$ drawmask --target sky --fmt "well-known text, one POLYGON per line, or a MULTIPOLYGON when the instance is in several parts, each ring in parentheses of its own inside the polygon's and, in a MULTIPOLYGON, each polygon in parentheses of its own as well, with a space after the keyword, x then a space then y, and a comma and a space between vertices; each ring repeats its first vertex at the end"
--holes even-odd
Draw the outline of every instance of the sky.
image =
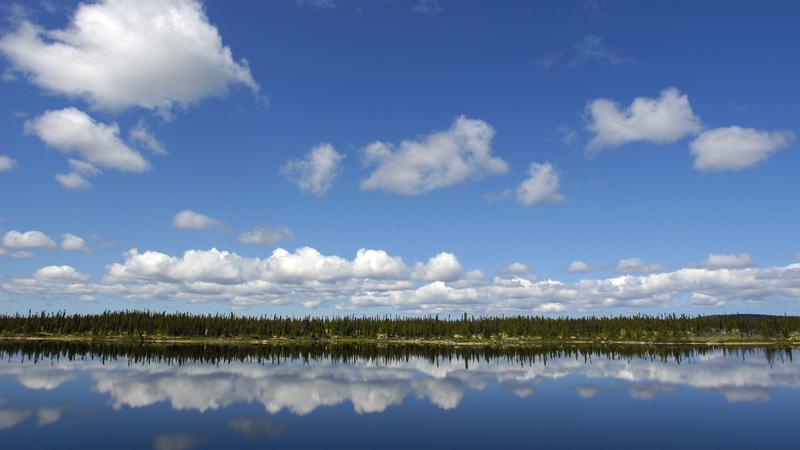
POLYGON ((0 10, 0 313, 39 311, 99 312, 110 309, 141 309, 211 313, 302 315, 377 314, 523 314, 566 315, 766 313, 800 314, 799 154, 797 140, 800 111, 800 34, 795 30, 800 4, 774 1, 643 2, 627 1, 281 0, 268 1, 120 0, 85 1, 5 2, 0 10))

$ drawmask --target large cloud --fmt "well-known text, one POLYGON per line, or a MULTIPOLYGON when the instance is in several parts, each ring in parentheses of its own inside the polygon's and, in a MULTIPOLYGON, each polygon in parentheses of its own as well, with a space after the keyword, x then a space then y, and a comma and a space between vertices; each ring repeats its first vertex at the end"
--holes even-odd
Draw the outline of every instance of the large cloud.
POLYGON ((47 30, 27 21, 22 22, 17 29, 0 37, 0 49, 18 71, 27 74, 32 82, 45 89, 71 97, 83 98, 96 107, 113 110, 135 106, 151 109, 169 110, 175 106, 184 107, 206 97, 224 95, 231 85, 244 85, 257 92, 259 87, 250 74, 246 61, 235 61, 229 47, 224 46, 217 28, 209 22, 200 2, 195 0, 106 0, 96 3, 80 3, 65 29, 47 30))
POLYGON ((776 131, 772 132, 734 126, 723 128, 718 128, 705 131, 690 143, 690 148, 694 158, 694 169, 709 171, 739 170, 751 167, 764 160, 777 151, 788 146, 794 139, 794 134, 789 131, 776 131))
POLYGON ((588 120, 587 129, 594 135, 587 145, 592 152, 615 147, 631 142, 642 141, 657 143, 667 143, 674 142, 687 136, 701 131, 702 127, 700 120, 693 112, 687 96, 674 88, 667 88, 656 99, 641 97, 636 98, 627 109, 622 110, 618 104, 608 99, 596 99, 585 106, 588 120))
POLYGON ((483 121, 459 116, 448 130, 432 133, 414 140, 404 140, 397 145, 383 142, 374 142, 364 149, 364 162, 374 167, 373 172, 361 182, 361 188, 367 190, 380 190, 405 195, 416 195, 489 175, 502 174, 509 170, 506 162, 492 155, 491 144, 495 131, 489 124, 483 121))
POLYGON ((59 110, 48 111, 25 124, 26 132, 35 134, 48 145, 66 154, 76 154, 87 161, 69 160, 73 171, 69 174, 59 174, 56 179, 66 187, 72 189, 87 187, 86 176, 95 176, 98 172, 97 167, 118 170, 126 172, 142 172, 149 169, 150 164, 140 153, 126 145, 119 137, 119 128, 116 123, 106 124, 97 122, 85 113, 75 108, 66 108, 59 110))
MULTIPOLYGON (((70 266, 47 266, 29 276, 8 278, 0 287, 5 292, 31 295, 112 296, 139 301, 158 299, 198 302, 207 301, 226 301, 237 307, 259 304, 295 304, 310 308, 327 303, 343 310, 361 310, 376 306, 410 312, 542 313, 573 313, 614 310, 625 311, 666 308, 718 307, 731 302, 795 302, 800 299, 800 263, 764 268, 746 267, 741 256, 736 259, 712 257, 708 267, 688 267, 666 272, 623 275, 607 278, 585 279, 570 283, 529 275, 519 263, 486 280, 479 271, 465 271, 455 255, 442 253, 408 267, 401 258, 380 250, 360 249, 353 259, 324 254, 310 247, 303 247, 292 252, 279 248, 266 258, 245 257, 232 252, 216 250, 190 250, 178 257, 159 252, 131 250, 126 253, 124 261, 108 265, 102 279, 95 282, 70 266)), ((632 258, 622 263, 621 271, 664 270, 662 266, 632 258)))

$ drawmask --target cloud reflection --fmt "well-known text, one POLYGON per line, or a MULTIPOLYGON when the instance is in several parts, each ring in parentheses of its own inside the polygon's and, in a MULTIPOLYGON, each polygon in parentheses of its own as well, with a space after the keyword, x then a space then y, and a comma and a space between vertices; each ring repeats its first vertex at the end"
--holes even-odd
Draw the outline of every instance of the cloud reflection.
MULTIPOLYGON (((444 410, 456 409, 469 391, 481 391, 494 384, 521 399, 535 394, 538 385, 567 378, 573 381, 567 385, 580 397, 588 400, 604 394, 626 394, 632 399, 646 401, 687 388, 717 392, 729 402, 769 401, 775 388, 800 389, 800 365, 790 361, 769 365, 760 357, 739 358, 727 356, 720 352, 710 352, 680 363, 639 358, 595 358, 591 360, 572 358, 551 358, 545 363, 522 364, 500 359, 470 362, 468 370, 460 360, 432 362, 423 358, 412 358, 402 362, 380 363, 360 360, 347 364, 333 364, 329 361, 290 361, 280 364, 263 364, 244 362, 214 365, 199 363, 172 365, 158 363, 130 364, 126 360, 98 361, 64 361, 58 364, 6 365, 0 367, 0 376, 10 376, 29 389, 51 390, 80 376, 90 377, 93 391, 108 396, 111 408, 140 408, 164 402, 175 410, 205 412, 240 403, 258 403, 269 415, 284 411, 303 416, 323 407, 350 403, 357 414, 380 413, 410 398, 424 400, 444 410)), ((240 418, 229 421, 227 428, 245 436, 281 434, 281 427, 259 418, 240 418)), ((32 411, 9 408, 0 411, 0 428, 11 428, 31 415, 32 411)), ((48 407, 37 411, 37 423, 41 426, 59 421, 64 408, 48 407)), ((170 439, 162 438, 159 445, 181 444, 172 434, 170 439)))

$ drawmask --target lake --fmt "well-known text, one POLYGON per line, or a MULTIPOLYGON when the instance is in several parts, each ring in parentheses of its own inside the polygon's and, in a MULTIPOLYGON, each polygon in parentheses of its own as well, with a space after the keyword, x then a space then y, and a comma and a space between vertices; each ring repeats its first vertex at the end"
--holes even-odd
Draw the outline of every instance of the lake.
POLYGON ((64 448, 97 449, 316 448, 486 448, 682 448, 797 448, 800 396, 800 370, 795 349, 783 348, 654 347, 636 346, 493 348, 352 345, 280 346, 140 346, 19 342, 0 341, 0 446, 3 450, 64 448))

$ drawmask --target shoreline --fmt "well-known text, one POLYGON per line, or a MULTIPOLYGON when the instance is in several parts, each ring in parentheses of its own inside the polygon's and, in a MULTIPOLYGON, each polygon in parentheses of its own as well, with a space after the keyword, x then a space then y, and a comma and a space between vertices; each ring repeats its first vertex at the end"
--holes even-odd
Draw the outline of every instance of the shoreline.
POLYGON ((584 346, 589 345, 672 346, 725 346, 758 347, 779 346, 800 347, 800 341, 768 339, 764 340, 738 340, 734 339, 722 340, 707 339, 662 341, 614 340, 558 339, 554 340, 540 339, 465 340, 426 339, 326 338, 322 339, 300 338, 193 338, 171 337, 150 337, 140 338, 128 336, 65 336, 0 336, 0 341, 41 342, 60 342, 139 344, 216 345, 230 346, 241 345, 255 346, 260 345, 340 345, 353 344, 386 345, 440 346, 459 347, 534 347, 560 345, 584 346))

